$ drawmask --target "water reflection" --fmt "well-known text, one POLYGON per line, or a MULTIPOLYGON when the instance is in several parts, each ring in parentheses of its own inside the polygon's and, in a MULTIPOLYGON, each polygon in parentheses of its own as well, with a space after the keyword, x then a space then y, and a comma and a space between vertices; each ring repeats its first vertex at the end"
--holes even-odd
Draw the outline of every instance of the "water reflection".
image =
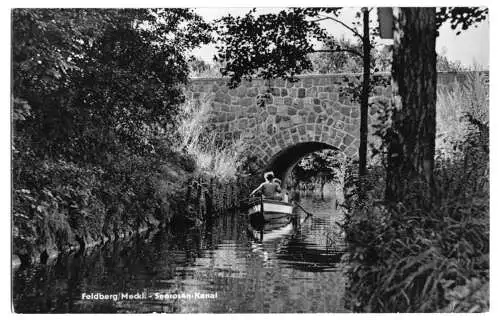
POLYGON ((305 220, 302 214, 295 221, 263 230, 261 240, 248 229, 248 222, 242 212, 231 212, 213 221, 212 225, 188 230, 169 230, 125 242, 109 244, 86 254, 61 257, 55 264, 18 270, 15 274, 14 285, 14 304, 16 312, 343 312, 343 297, 345 282, 340 262, 344 245, 338 238, 333 244, 331 231, 337 228, 335 222, 342 218, 340 214, 334 211, 331 199, 324 201, 309 199, 303 205, 315 215, 305 220), (119 293, 144 294, 148 298, 141 300, 82 300, 82 293, 115 294, 119 293), (199 298, 201 294, 216 294, 216 298, 199 298), (170 297, 162 300, 155 299, 161 295, 170 297), (197 299, 185 297, 197 295, 197 299))

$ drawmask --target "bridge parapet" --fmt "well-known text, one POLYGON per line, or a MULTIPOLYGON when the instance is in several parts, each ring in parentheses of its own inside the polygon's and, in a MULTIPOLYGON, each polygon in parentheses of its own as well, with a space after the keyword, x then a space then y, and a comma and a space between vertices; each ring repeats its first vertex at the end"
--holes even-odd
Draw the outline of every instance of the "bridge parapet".
MULTIPOLYGON (((280 79, 268 80, 257 79, 243 82, 237 88, 231 89, 226 85, 226 79, 220 78, 192 79, 186 91, 188 99, 199 100, 211 96, 209 111, 206 120, 223 140, 243 140, 248 146, 248 152, 259 157, 262 162, 266 164, 281 151, 295 145, 308 142, 328 145, 341 151, 349 158, 356 158, 358 153, 360 116, 357 85, 362 81, 362 74, 327 74, 298 76, 297 83, 280 79)), ((379 121, 377 111, 390 103, 391 90, 389 73, 379 73, 374 75, 375 83, 369 101, 369 142, 375 142, 372 126, 379 121)), ((438 78, 438 88, 443 89, 463 81, 466 76, 462 73, 439 73, 438 78)))

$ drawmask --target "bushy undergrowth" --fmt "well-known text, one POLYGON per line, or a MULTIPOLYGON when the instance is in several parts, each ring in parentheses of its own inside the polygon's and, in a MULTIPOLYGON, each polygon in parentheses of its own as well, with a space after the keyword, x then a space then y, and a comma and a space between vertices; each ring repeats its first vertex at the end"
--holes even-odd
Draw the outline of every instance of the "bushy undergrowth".
POLYGON ((466 79, 464 83, 460 85, 457 83, 449 90, 438 90, 437 94, 436 119, 437 125, 436 150, 442 154, 453 157, 457 155, 456 148, 461 148, 458 142, 464 142, 472 133, 479 131, 485 133, 488 131, 486 127, 489 123, 488 106, 489 95, 487 81, 487 77, 484 73, 474 72, 466 73, 466 79))
POLYGON ((488 93, 485 81, 472 74, 463 86, 457 86, 452 92, 440 92, 438 96, 438 145, 435 174, 436 186, 433 198, 429 199, 420 185, 414 185, 403 201, 397 204, 388 204, 382 201, 385 171, 381 168, 372 168, 365 185, 369 192, 364 199, 355 198, 350 202, 353 206, 345 225, 347 237, 352 249, 348 273, 350 280, 348 293, 350 306, 354 311, 373 312, 480 312, 489 310, 489 180, 488 93))
POLYGON ((120 158, 114 158, 109 166, 84 165, 66 160, 47 159, 43 160, 18 158, 14 167, 13 218, 13 251, 27 262, 38 258, 43 251, 54 252, 65 251, 74 247, 86 246, 101 241, 103 237, 112 238, 131 232, 135 232, 141 228, 163 221, 169 212, 165 209, 178 199, 183 199, 183 193, 180 187, 185 175, 195 168, 191 159, 171 151, 166 161, 126 153, 120 158))
POLYGON ((183 105, 179 121, 178 133, 179 139, 178 150, 183 151, 192 156, 195 161, 197 168, 204 174, 217 177, 222 180, 230 180, 236 178, 237 170, 241 165, 243 160, 242 156, 245 146, 243 140, 232 140, 226 141, 218 136, 216 131, 211 130, 207 123, 210 107, 212 97, 209 96, 202 101, 190 101, 183 105))
POLYGON ((175 121, 184 98, 182 88, 188 81, 189 71, 186 52, 210 40, 209 27, 200 16, 188 9, 171 10, 157 9, 17 9, 12 11, 12 85, 13 239, 13 254, 25 260, 36 260, 44 253, 51 254, 73 246, 92 245, 111 238, 122 237, 155 225, 168 218, 168 205, 182 198, 184 178, 194 171, 194 163, 186 154, 174 151, 175 121))

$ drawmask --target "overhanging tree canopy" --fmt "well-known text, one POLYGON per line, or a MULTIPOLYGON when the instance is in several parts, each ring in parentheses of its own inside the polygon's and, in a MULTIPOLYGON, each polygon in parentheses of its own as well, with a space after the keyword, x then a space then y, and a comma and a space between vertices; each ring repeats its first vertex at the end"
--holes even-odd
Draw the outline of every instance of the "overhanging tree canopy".
POLYGON ((243 79, 251 80, 253 76, 269 79, 278 77, 293 81, 295 75, 312 69, 310 54, 319 52, 340 53, 348 53, 362 58, 363 66, 363 78, 360 100, 360 116, 359 175, 364 175, 366 171, 368 119, 368 96, 370 91, 371 57, 371 51, 374 46, 374 37, 376 30, 370 30, 369 8, 363 8, 356 14, 356 18, 361 20, 351 26, 338 18, 341 8, 291 8, 275 14, 255 15, 256 9, 252 10, 243 17, 225 16, 220 21, 218 54, 216 58, 225 63, 222 74, 230 77, 229 83, 231 87, 237 86, 243 79), (343 46, 321 26, 320 22, 326 20, 334 21, 350 31, 355 38, 361 43, 361 50, 349 45, 343 46), (328 48, 315 49, 315 41, 323 42, 328 48), (358 30, 357 26, 361 26, 363 30, 358 30))

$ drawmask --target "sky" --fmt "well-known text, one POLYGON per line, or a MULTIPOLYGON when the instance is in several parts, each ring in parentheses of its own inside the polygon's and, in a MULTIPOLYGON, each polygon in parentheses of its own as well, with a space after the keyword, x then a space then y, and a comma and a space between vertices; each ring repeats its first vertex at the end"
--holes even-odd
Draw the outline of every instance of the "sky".
MULTIPOLYGON (((444 24, 439 31, 440 33, 436 43, 436 51, 440 54, 444 55, 453 61, 459 61, 466 66, 479 65, 485 68, 489 68, 489 18, 481 23, 477 28, 471 28, 457 36, 448 23, 444 24)), ((252 8, 230 8, 226 7, 224 8, 197 8, 196 11, 207 20, 212 20, 223 16, 229 14, 236 16, 245 14, 252 8)), ((354 39, 352 33, 337 23, 332 21, 327 21, 323 25, 330 33, 338 37, 342 37, 354 39)), ((214 45, 209 45, 195 50, 193 54, 201 58, 206 61, 211 61, 216 51, 214 45)), ((340 19, 350 25, 354 18, 355 13, 360 8, 343 8, 340 19)), ((282 8, 257 8, 257 14, 278 12, 282 8)), ((376 20, 376 13, 374 9, 371 16, 376 20)))

